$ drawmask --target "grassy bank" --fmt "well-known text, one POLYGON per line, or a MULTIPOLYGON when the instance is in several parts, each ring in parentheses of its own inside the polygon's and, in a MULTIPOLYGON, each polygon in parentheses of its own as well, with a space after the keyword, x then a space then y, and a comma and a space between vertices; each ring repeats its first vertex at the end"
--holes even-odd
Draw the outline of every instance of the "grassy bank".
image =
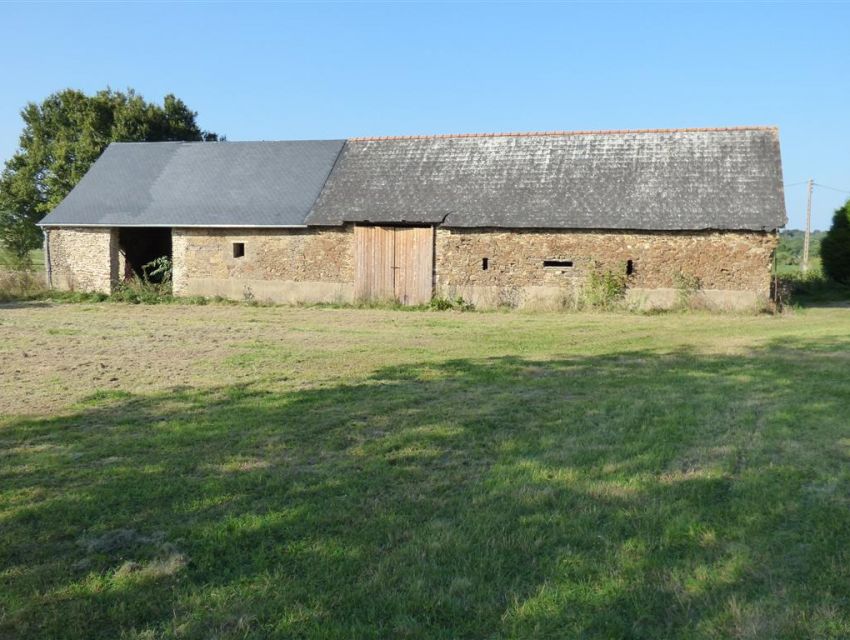
POLYGON ((850 316, 845 309, 812 309, 786 316, 415 313, 372 310, 165 306, 24 304, 0 309, 0 563, 0 637, 31 638, 387 638, 563 638, 837 638, 850 636, 850 440, 844 415, 850 398, 850 316))

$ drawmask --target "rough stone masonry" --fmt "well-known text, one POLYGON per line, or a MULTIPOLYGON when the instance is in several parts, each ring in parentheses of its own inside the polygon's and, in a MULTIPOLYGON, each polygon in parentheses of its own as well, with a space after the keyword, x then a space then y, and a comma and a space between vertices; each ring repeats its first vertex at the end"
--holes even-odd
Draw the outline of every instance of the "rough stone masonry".
MULTIPOLYGON (((436 296, 454 298, 459 296, 481 308, 498 306, 557 308, 576 295, 591 271, 620 270, 631 264, 628 297, 649 306, 668 306, 674 299, 678 279, 685 277, 699 282, 700 294, 709 305, 724 308, 753 307, 769 297, 772 254, 778 241, 775 232, 632 232, 557 230, 525 230, 521 233, 500 229, 441 229, 436 230, 434 276, 436 296), (545 266, 545 262, 554 260, 571 266, 545 266)), ((197 295, 291 303, 354 302, 353 226, 290 230, 235 229, 231 230, 173 229, 173 288, 175 295, 197 295), (244 255, 236 259, 231 248, 235 242, 244 244, 244 255)), ((62 228, 49 231, 49 255, 54 287, 110 293, 119 283, 120 250, 115 229, 62 228)))
POLYGON ((524 230, 520 233, 502 229, 475 230, 461 229, 438 229, 436 235, 436 288, 444 298, 460 296, 480 307, 505 306, 532 306, 557 307, 576 295, 590 272, 618 271, 629 267, 628 296, 649 306, 669 306, 674 301, 677 285, 684 280, 697 281, 700 295, 709 306, 728 308, 755 306, 769 298, 772 254, 779 240, 775 233, 727 231, 719 232, 634 232, 558 230, 524 230), (546 267, 543 262, 552 260, 571 263, 570 267, 546 267))

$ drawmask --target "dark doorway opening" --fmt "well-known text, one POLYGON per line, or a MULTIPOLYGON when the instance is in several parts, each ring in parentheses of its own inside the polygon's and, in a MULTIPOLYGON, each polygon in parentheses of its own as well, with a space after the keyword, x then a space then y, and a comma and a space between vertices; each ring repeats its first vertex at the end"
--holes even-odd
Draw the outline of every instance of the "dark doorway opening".
POLYGON ((160 258, 164 257, 172 261, 172 237, 170 228, 126 227, 128 228, 119 228, 119 250, 124 258, 125 265, 122 279, 126 281, 134 277, 147 278, 152 282, 158 284, 163 282, 164 273, 150 274, 156 270, 147 265, 160 258))

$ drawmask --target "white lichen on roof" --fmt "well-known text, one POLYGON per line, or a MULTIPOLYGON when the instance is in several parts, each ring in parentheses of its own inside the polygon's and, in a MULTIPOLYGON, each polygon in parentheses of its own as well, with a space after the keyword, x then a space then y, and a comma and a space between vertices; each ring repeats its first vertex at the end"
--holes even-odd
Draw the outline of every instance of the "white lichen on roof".
POLYGON ((786 223, 777 129, 768 127, 699 129, 509 134, 478 134, 349 139, 307 221, 311 224, 338 224, 345 221, 441 223, 456 227, 675 229, 776 229, 786 223))

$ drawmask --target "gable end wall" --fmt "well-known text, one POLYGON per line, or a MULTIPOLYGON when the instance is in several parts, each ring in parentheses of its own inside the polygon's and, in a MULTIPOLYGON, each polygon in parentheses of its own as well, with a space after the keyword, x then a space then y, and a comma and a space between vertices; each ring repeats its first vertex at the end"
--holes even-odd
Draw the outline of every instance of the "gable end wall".
POLYGON ((110 228, 63 227, 46 229, 47 264, 53 288, 61 290, 90 292, 111 293, 117 280, 118 270, 117 230, 110 228))

